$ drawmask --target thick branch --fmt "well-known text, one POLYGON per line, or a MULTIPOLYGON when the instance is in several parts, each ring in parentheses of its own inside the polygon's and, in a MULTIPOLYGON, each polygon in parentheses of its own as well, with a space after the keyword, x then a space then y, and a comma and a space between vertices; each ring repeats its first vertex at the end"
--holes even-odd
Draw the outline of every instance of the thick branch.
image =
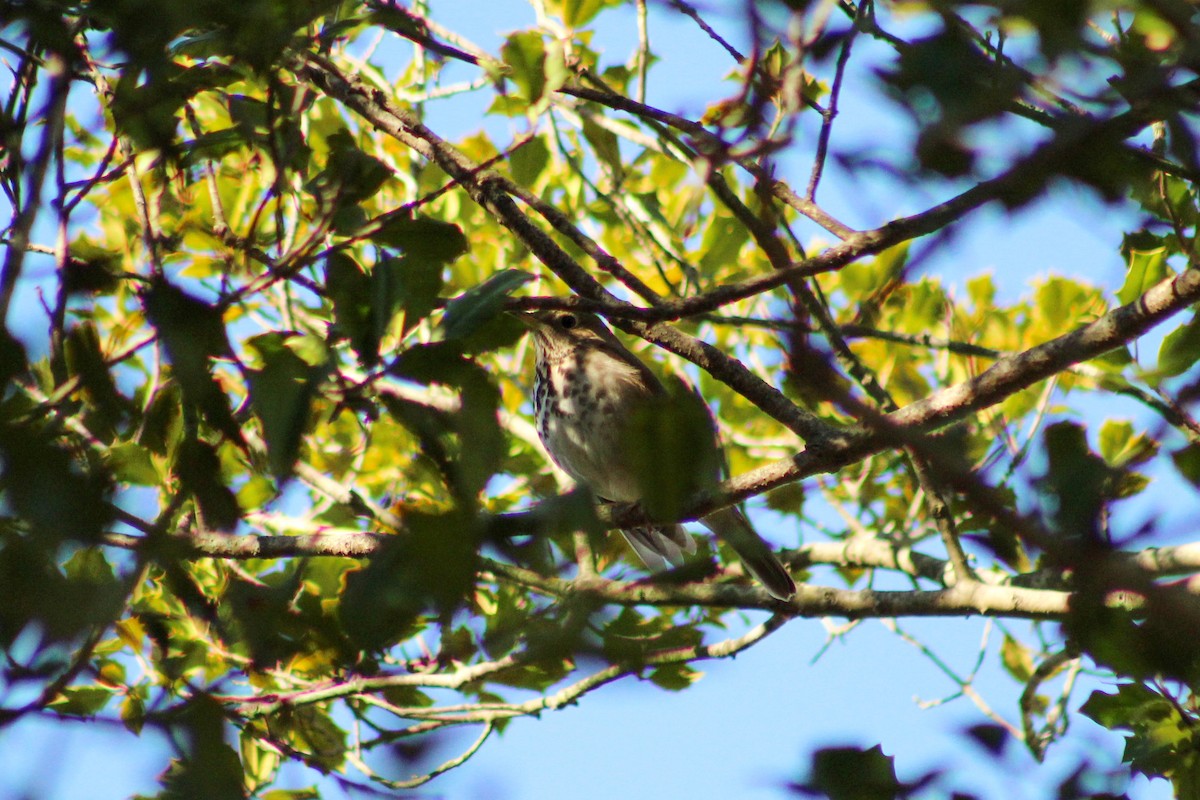
MULTIPOLYGON (((1090 324, 1025 351, 1000 358, 990 368, 974 378, 939 391, 884 417, 892 432, 863 433, 809 447, 793 456, 758 468, 724 482, 709 498, 689 509, 688 519, 700 517, 722 504, 730 504, 790 482, 821 473, 832 472, 868 456, 896 446, 897 436, 931 431, 963 419, 1068 368, 1127 345, 1164 320, 1200 300, 1200 269, 1190 269, 1149 289, 1140 299, 1107 313, 1090 324)), ((622 516, 622 525, 631 522, 622 516)))

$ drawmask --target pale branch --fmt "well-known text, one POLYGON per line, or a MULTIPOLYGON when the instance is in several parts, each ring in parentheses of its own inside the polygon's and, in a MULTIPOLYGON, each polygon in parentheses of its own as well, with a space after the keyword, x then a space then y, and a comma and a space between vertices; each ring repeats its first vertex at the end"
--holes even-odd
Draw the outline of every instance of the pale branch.
MULTIPOLYGON (((789 615, 777 613, 741 635, 709 644, 696 644, 647 653, 635 659, 608 665, 554 692, 521 703, 493 702, 467 703, 438 707, 398 708, 393 712, 405 717, 424 720, 421 731, 452 724, 486 723, 558 709, 574 703, 584 694, 621 678, 640 674, 647 668, 706 660, 729 658, 745 651, 781 628, 789 619, 789 615)), ((471 684, 480 684, 520 665, 538 662, 540 655, 523 652, 494 660, 461 667, 445 673, 402 673, 334 679, 300 691, 257 695, 220 695, 213 697, 248 719, 261 718, 285 709, 372 694, 398 687, 427 688, 457 690, 471 684)), ((412 729, 404 729, 399 735, 409 735, 412 729)))
MULTIPOLYGON (((350 532, 279 535, 240 535, 216 532, 198 532, 172 540, 182 549, 184 558, 216 558, 238 560, 278 558, 338 557, 357 559, 368 558, 378 553, 391 534, 350 532)), ((783 553, 783 557, 792 568, 799 569, 814 565, 830 565, 865 569, 874 568, 892 570, 944 584, 948 564, 944 560, 873 538, 856 537, 849 540, 809 543, 783 553)), ((1200 544, 1148 550, 1138 555, 1139 562, 1149 571, 1161 574, 1180 574, 1200 571, 1200 544)), ((133 550, 143 547, 146 540, 141 537, 127 534, 109 533, 104 540, 106 545, 133 550)), ((526 571, 523 579, 546 591, 566 591, 565 584, 547 584, 550 578, 526 571)), ((152 524, 144 523, 134 526, 151 531, 152 524)), ((508 577, 515 577, 515 568, 509 568, 508 577)))
MULTIPOLYGON (((1071 647, 1067 647, 1048 656, 1036 667, 1023 690, 1018 703, 1021 713, 1024 742, 1030 749, 1036 760, 1041 761, 1046 747, 1053 738, 1055 720, 1048 715, 1045 728, 1040 731, 1036 730, 1034 717, 1043 707, 1044 700, 1037 693, 1044 683, 1055 675, 1067 664, 1073 662, 1078 663, 1081 654, 1071 647)), ((1066 699, 1065 691, 1059 702, 1064 705, 1066 699)))
POLYGON ((1200 542, 1173 546, 1148 548, 1134 553, 1131 557, 1142 570, 1157 575, 1179 575, 1200 571, 1200 542))
POLYGON ((784 604, 774 600, 761 589, 722 584, 690 584, 678 585, 575 580, 543 579, 540 590, 552 595, 584 595, 603 602, 624 605, 760 608, 802 617, 888 618, 909 616, 930 617, 960 617, 976 615, 1047 620, 1061 620, 1069 610, 1069 592, 961 582, 947 589, 902 591, 852 590, 799 583, 794 599, 784 604))
MULTIPOLYGON (((214 532, 197 532, 173 539, 184 558, 218 558, 236 560, 278 558, 335 557, 362 559, 376 555, 390 536, 403 534, 385 534, 365 532, 321 533, 294 535, 242 535, 214 532)), ((874 538, 855 537, 847 540, 809 543, 783 553, 785 560, 795 569, 816 565, 887 569, 944 584, 949 564, 945 560, 874 538)), ((1200 572, 1200 542, 1121 553, 1118 557, 1131 561, 1147 574, 1164 577, 1200 572)), ((131 550, 141 549, 148 542, 141 536, 109 532, 104 539, 105 545, 131 550)), ((526 576, 548 592, 568 593, 572 582, 530 573, 526 576)))
MULTIPOLYGON (((682 584, 627 582, 585 578, 571 580, 541 575, 529 570, 488 559, 481 559, 483 579, 507 580, 555 597, 581 596, 598 601, 622 605, 689 606, 756 608, 807 617, 842 616, 849 618, 912 616, 962 616, 975 614, 1036 619, 1059 619, 1068 611, 1068 592, 963 582, 950 588, 927 591, 885 591, 840 589, 802 584, 793 600, 785 605, 771 599, 763 590, 727 584, 682 584)), ((297 536, 242 536, 208 532, 170 539, 185 557, 245 559, 326 556, 365 558, 377 553, 386 536, 378 534, 309 534, 297 536)), ((853 553, 866 553, 865 549, 841 542, 812 547, 810 562, 821 559, 850 566, 886 567, 890 559, 877 551, 868 558, 852 560, 853 553), (832 561, 839 546, 847 561, 832 561)), ((132 535, 109 533, 104 540, 107 545, 138 550, 147 540, 132 535)), ((1187 562, 1173 559, 1166 548, 1156 552, 1155 563, 1177 565, 1187 562)), ((900 569, 915 556, 898 553, 892 558, 900 569)), ((911 571, 930 570, 932 561, 919 568, 914 562, 911 571)))
MULTIPOLYGON (((280 558, 321 557, 366 558, 376 554, 387 535, 367 532, 355 533, 247 536, 215 532, 190 532, 187 536, 173 537, 170 541, 185 558, 216 558, 238 560, 280 558)), ((148 538, 127 534, 110 532, 102 539, 105 545, 131 550, 136 550, 153 545, 148 538)))
POLYGON ((478 751, 486 741, 495 728, 494 723, 489 721, 483 724, 483 730, 474 742, 458 755, 444 762, 428 772, 410 779, 397 781, 385 779, 377 775, 370 775, 371 779, 391 789, 410 789, 423 785, 443 773, 462 765, 478 751))
POLYGON ((237 713, 248 718, 262 717, 279 711, 287 707, 318 703, 359 694, 368 694, 401 687, 458 690, 468 684, 480 682, 526 662, 521 656, 510 655, 500 659, 461 667, 449 672, 410 672, 340 679, 294 691, 240 696, 228 695, 216 696, 215 699, 234 707, 237 713))

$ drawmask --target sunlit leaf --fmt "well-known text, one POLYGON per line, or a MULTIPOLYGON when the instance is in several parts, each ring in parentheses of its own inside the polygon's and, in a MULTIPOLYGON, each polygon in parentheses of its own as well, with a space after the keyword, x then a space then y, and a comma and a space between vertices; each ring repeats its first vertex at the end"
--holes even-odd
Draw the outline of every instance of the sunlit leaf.
POLYGON ((1152 287, 1173 274, 1166 261, 1167 251, 1166 247, 1159 247, 1149 251, 1131 251, 1129 257, 1129 265, 1124 284, 1117 293, 1118 300, 1123 304, 1131 303, 1152 287))
POLYGON ((1176 376, 1188 370, 1200 359, 1200 315, 1193 315, 1192 318, 1166 335, 1158 352, 1158 369, 1164 376, 1176 376))
POLYGON ((501 55, 510 72, 510 76, 524 99, 532 104, 542 98, 546 88, 546 46, 541 34, 535 31, 523 31, 509 35, 501 50, 501 55))

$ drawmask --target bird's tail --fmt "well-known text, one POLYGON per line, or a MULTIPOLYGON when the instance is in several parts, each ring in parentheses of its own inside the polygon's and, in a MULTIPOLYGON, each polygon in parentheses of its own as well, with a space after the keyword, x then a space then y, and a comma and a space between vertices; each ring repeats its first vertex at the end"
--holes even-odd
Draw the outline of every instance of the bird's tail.
POLYGON ((734 550, 750 574, 775 598, 786 601, 794 596, 796 589, 794 581, 770 547, 754 530, 743 513, 737 507, 728 507, 702 518, 701 522, 734 550))
POLYGON ((646 566, 653 571, 680 566, 684 563, 685 553, 690 554, 696 551, 695 539, 680 525, 660 526, 647 525, 621 531, 625 538, 646 566))

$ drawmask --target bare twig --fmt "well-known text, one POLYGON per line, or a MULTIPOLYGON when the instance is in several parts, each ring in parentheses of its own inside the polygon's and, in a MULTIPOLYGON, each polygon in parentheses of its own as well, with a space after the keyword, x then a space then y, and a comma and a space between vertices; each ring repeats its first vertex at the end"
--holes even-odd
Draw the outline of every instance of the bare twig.
POLYGON ((22 196, 23 202, 15 217, 8 236, 13 245, 7 248, 3 264, 0 268, 0 322, 7 319, 8 311, 20 277, 32 230, 41 206, 41 194, 46 174, 63 133, 66 108, 70 87, 70 74, 66 63, 56 54, 46 55, 44 68, 50 77, 50 90, 40 117, 45 123, 41 141, 30 163, 28 175, 22 196))

